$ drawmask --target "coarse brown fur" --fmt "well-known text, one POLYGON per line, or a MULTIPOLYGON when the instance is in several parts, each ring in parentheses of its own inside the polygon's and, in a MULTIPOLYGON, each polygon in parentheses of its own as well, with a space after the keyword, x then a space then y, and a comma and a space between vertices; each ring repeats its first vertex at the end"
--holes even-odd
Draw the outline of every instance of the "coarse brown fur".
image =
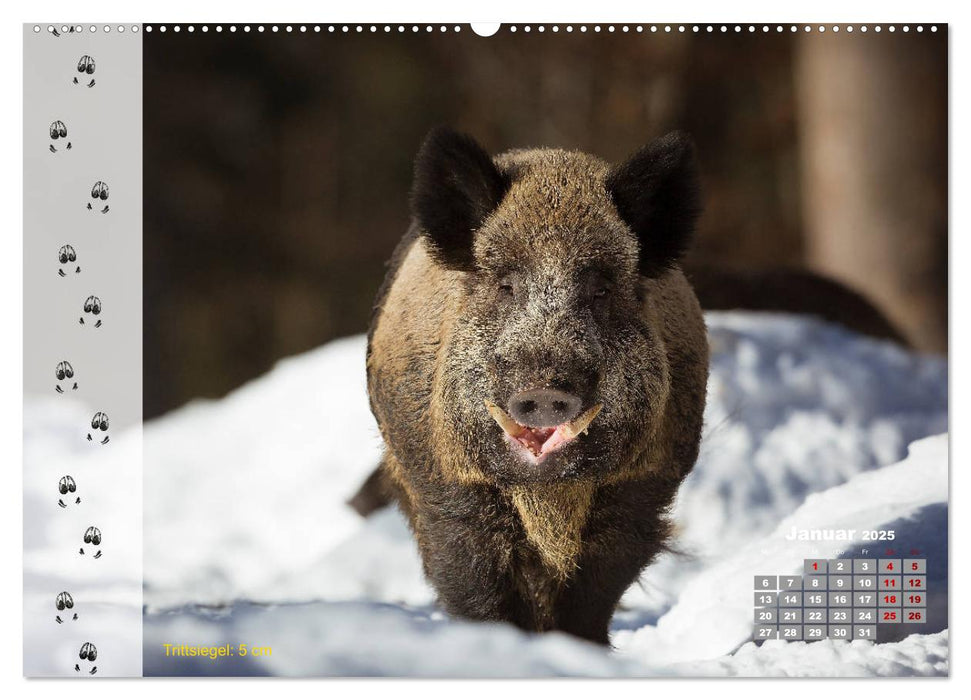
POLYGON ((514 151, 490 160, 468 137, 434 131, 418 157, 413 204, 416 220, 396 251, 372 319, 367 358, 369 396, 387 448, 381 469, 383 483, 400 505, 416 536, 426 573, 448 613, 479 620, 507 621, 529 631, 561 630, 607 644, 609 622, 620 596, 665 545, 669 529, 665 516, 678 486, 697 458, 706 390, 708 353, 702 310, 678 264, 698 212, 690 144, 677 134, 657 141, 615 169, 587 154, 550 149, 514 151), (484 400, 505 406, 511 396, 533 386, 554 387, 603 407, 586 434, 538 463, 522 458, 487 412, 484 400))

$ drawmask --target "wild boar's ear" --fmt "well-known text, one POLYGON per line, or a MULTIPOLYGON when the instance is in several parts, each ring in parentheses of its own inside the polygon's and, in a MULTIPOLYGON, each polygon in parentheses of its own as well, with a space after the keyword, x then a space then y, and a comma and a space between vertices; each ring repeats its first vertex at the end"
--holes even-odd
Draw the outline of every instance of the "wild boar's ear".
POLYGON ((695 223, 701 212, 700 193, 693 144, 688 136, 680 132, 671 132, 639 150, 624 163, 613 168, 606 179, 606 187, 621 217, 637 236, 640 246, 639 268, 642 275, 654 277, 675 266, 690 246, 695 223))
POLYGON ((498 170, 488 153, 471 137, 443 127, 437 127, 428 134, 416 158, 411 198, 412 213, 430 245, 430 252, 437 261, 449 268, 468 271, 474 269, 473 250, 473 234, 501 201, 509 187, 508 179, 498 170))

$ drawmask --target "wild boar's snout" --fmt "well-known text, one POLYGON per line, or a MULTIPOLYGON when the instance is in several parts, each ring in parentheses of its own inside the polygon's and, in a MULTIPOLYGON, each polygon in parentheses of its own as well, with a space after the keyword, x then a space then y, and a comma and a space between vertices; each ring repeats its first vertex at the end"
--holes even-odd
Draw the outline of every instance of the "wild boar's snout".
POLYGON ((508 408, 511 416, 521 425, 533 428, 545 428, 554 427, 572 420, 581 412, 582 404, 581 398, 567 392, 554 389, 539 388, 520 392, 511 397, 508 408))
POLYGON ((512 419, 521 426, 536 429, 546 429, 568 424, 598 402, 598 390, 604 362, 603 348, 591 328, 585 327, 585 321, 570 314, 560 314, 541 319, 523 319, 503 333, 496 348, 490 368, 493 381, 490 394, 482 398, 498 402, 512 419))

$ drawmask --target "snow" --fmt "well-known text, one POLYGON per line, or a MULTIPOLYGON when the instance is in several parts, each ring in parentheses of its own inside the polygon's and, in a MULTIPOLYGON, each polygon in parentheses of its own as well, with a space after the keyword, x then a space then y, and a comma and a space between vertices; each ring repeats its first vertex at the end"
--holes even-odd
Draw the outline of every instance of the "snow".
MULTIPOLYGON (((712 366, 702 455, 676 501, 677 553, 663 556, 626 595, 612 625, 613 652, 557 634, 531 637, 505 625, 483 625, 448 619, 437 610, 404 519, 392 508, 363 520, 344 504, 377 462, 381 445, 364 390, 364 337, 347 338, 290 359, 221 400, 194 402, 144 426, 144 672, 150 674, 517 676, 770 675, 946 675, 948 671, 947 590, 947 361, 858 336, 811 318, 769 314, 709 313, 712 366), (927 624, 881 629, 881 643, 832 641, 751 643, 753 576, 800 572, 803 559, 858 555, 874 543, 786 540, 791 528, 895 529, 894 547, 919 550, 929 560, 927 624), (221 644, 272 646, 272 656, 212 660, 164 657, 162 643, 221 644)), ((85 455, 51 437, 89 410, 50 399, 31 403, 25 417, 27 454, 64 463, 65 474, 85 455)), ((25 547, 25 579, 44 580, 58 553, 53 534, 38 532, 25 547)), ((51 485, 25 479, 27 501, 51 485)), ((126 604, 124 596, 98 588, 105 603, 126 604)), ((131 505, 117 493, 112 503, 131 505)))

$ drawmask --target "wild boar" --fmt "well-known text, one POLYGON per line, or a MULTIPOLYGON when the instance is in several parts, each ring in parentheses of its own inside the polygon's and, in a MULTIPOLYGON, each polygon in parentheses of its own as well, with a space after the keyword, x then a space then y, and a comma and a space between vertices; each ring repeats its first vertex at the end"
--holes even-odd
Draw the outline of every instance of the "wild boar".
POLYGON ((508 622, 530 631, 558 630, 607 645, 609 624, 621 595, 664 547, 671 530, 666 515, 678 487, 697 459, 706 395, 708 347, 702 311, 679 265, 701 209, 693 147, 686 136, 674 132, 656 140, 616 167, 586 153, 553 149, 514 150, 493 158, 469 136, 438 128, 429 134, 416 158, 411 200, 413 223, 396 249, 378 297, 368 336, 367 369, 369 398, 386 446, 378 475, 406 515, 417 541, 426 575, 448 614, 475 620, 508 622))

